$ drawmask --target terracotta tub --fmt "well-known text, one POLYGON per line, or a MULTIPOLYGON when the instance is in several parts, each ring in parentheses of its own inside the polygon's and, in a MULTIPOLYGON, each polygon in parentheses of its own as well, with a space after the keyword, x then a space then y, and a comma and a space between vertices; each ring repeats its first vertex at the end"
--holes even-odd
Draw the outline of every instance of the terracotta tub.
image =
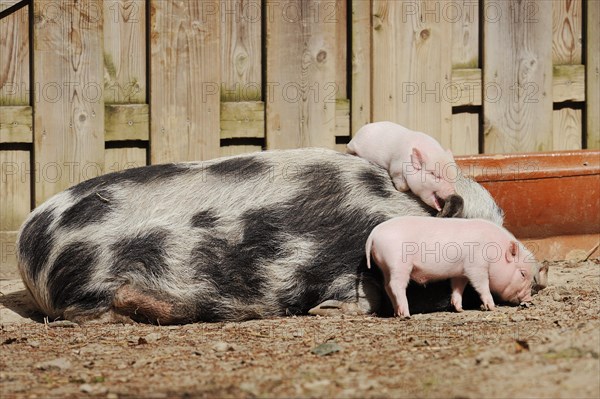
POLYGON ((545 153, 535 153, 496 155, 481 155, 455 158, 464 173, 481 183, 492 195, 505 212, 505 227, 532 249, 539 260, 581 259, 599 256, 600 228, 600 150, 582 150, 545 153))

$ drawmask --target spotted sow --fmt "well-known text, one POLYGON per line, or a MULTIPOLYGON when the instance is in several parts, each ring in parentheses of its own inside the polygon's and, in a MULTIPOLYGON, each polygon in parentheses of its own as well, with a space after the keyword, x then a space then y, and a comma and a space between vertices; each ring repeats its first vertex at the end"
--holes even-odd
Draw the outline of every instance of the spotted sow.
MULTIPOLYGON (((18 235, 18 261, 22 278, 40 310, 50 317, 82 321, 103 318, 114 321, 124 318, 161 324, 246 319, 301 314, 327 300, 354 304, 362 312, 392 312, 386 297, 381 272, 367 269, 364 248, 369 233, 377 225, 393 217, 406 215, 429 216, 433 210, 411 194, 396 191, 386 170, 357 157, 318 148, 266 152, 201 162, 148 166, 105 175, 83 182, 53 197, 33 211, 18 235)), ((461 178, 456 184, 456 192, 463 196, 465 217, 479 217, 501 223, 503 215, 487 192, 471 180, 461 178)), ((410 285, 408 292, 412 312, 446 309, 450 306, 450 288, 446 281, 424 287, 410 285)))

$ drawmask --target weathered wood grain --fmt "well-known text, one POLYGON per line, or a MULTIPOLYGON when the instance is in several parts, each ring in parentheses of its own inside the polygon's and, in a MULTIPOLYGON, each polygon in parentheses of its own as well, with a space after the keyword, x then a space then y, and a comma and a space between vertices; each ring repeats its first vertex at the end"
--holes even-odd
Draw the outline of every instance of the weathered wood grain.
POLYGON ((115 172, 136 167, 145 166, 147 158, 146 149, 142 148, 110 148, 105 150, 105 162, 104 169, 105 173, 115 172))
POLYGON ((104 10, 104 49, 103 53, 104 67, 104 99, 106 103, 145 103, 147 91, 146 84, 146 0, 104 0, 103 4, 104 10))
POLYGON ((0 151, 0 181, 2 189, 0 192, 0 231, 12 231, 18 229, 29 213, 31 208, 30 172, 30 155, 29 151, 0 151))
POLYGON ((325 22, 329 23, 329 19, 333 19, 336 26, 335 39, 335 44, 336 58, 335 65, 336 69, 335 74, 335 81, 337 89, 336 99, 348 99, 348 93, 347 86, 348 82, 347 59, 348 45, 347 30, 348 4, 347 0, 334 2, 325 3, 324 10, 325 15, 323 17, 325 22))
POLYGON ((221 139, 233 138, 256 137, 265 137, 264 103, 260 101, 254 101, 250 102, 225 102, 221 103, 221 139))
POLYGON ((149 106, 146 104, 107 104, 105 107, 105 141, 124 140, 149 140, 149 106))
POLYGON ((501 15, 495 23, 484 23, 484 47, 497 50, 484 52, 484 86, 490 86, 483 97, 484 115, 484 148, 486 153, 502 153, 550 150, 552 146, 552 42, 551 38, 552 2, 536 2, 516 1, 514 2, 494 2, 493 6, 499 10, 501 15), (533 8, 536 12, 534 16, 530 15, 533 8))
POLYGON ((204 0, 177 1, 172 0, 151 0, 151 87, 150 104, 151 126, 151 163, 157 163, 211 159, 220 156, 220 90, 221 72, 220 61, 220 13, 218 1, 204 0))
POLYGON ((33 138, 32 127, 32 107, 28 106, 0 106, 0 143, 31 143, 33 138))
POLYGON ((582 148, 582 112, 578 109, 565 108, 553 111, 553 146, 552 150, 574 150, 582 148))
POLYGON ((257 101, 262 99, 262 78, 261 59, 262 55, 261 36, 262 13, 260 0, 221 0, 220 3, 222 15, 221 20, 221 26, 222 38, 221 42, 222 76, 221 101, 257 101))
POLYGON ((29 1, 27 0, 0 0, 0 11, 2 11, 9 8, 15 5, 20 2, 22 3, 26 3, 29 1))
POLYGON ((475 113, 465 113, 452 114, 452 121, 453 123, 450 144, 450 148, 455 156, 464 155, 473 155, 479 153, 479 115, 475 113))
POLYGON ((586 136, 587 148, 592 149, 600 149, 600 22, 600 1, 587 1, 586 61, 586 136))
POLYGON ((364 125, 371 122, 371 30, 372 0, 352 0, 351 4, 352 10, 352 60, 351 83, 351 133, 353 134, 364 125))
MULTIPOLYGON (((372 111, 373 121, 389 120, 428 134, 439 140, 444 147, 449 147, 449 133, 452 128, 452 105, 444 93, 447 86, 451 85, 451 74, 452 26, 448 20, 439 16, 436 12, 428 12, 426 1, 403 2, 384 0, 374 0, 373 5, 373 69, 372 111)), ((447 1, 440 1, 439 6, 443 8, 447 1)))
POLYGON ((579 102, 585 100, 585 65, 558 65, 553 67, 553 101, 556 102, 572 101, 579 102))
POLYGON ((469 69, 452 69, 452 85, 445 90, 444 94, 454 106, 475 105, 481 105, 483 88, 482 83, 482 74, 481 69, 475 68, 469 69))
POLYGON ((452 26, 452 64, 453 68, 479 68, 479 3, 472 0, 459 0, 446 3, 445 9, 439 11, 442 17, 448 20, 452 26))
POLYGON ((336 24, 326 12, 318 12, 315 18, 315 9, 322 10, 332 2, 322 1, 309 2, 298 0, 287 2, 284 9, 281 2, 266 0, 268 9, 273 10, 267 21, 266 43, 267 47, 267 96, 266 103, 267 149, 295 148, 311 146, 333 148, 335 144, 336 55, 335 42, 336 24))
POLYGON ((37 172, 41 176, 36 180, 35 195, 37 205, 50 196, 100 172, 104 163, 104 114, 102 46, 103 6, 100 0, 81 1, 77 3, 68 1, 61 2, 41 0, 33 2, 35 18, 34 31, 34 64, 37 83, 41 88, 40 98, 34 110, 34 147, 37 172), (48 14, 49 5, 54 12, 48 14))
POLYGON ((582 58, 582 16, 582 5, 581 0, 552 0, 553 10, 552 37, 552 57, 554 65, 575 64, 581 64, 582 58))
POLYGON ((346 136, 350 136, 350 110, 351 106, 349 100, 341 99, 336 100, 335 117, 335 136, 338 137, 346 136))
MULTIPOLYGON (((30 104, 29 90, 30 92, 29 45, 28 14, 28 5, 0 20, 0 106, 13 105, 26 105, 30 104)), ((13 4, 3 3, 3 7, 7 8, 13 4)))

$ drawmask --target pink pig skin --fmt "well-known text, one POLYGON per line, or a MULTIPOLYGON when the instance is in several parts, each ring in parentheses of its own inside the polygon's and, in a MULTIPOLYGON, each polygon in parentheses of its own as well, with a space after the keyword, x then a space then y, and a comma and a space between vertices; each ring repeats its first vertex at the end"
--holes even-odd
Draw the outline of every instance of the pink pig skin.
POLYGON ((457 311, 462 311, 462 294, 468 281, 479 294, 485 309, 493 310, 495 306, 491 293, 496 294, 504 301, 516 304, 531 301, 531 289, 534 271, 538 265, 531 253, 504 228, 483 219, 443 219, 439 218, 406 216, 391 219, 375 227, 368 238, 366 245, 367 264, 369 268, 371 255, 384 274, 386 292, 392 301, 396 315, 409 317, 410 313, 406 295, 406 288, 410 279, 420 284, 440 280, 451 279, 452 295, 450 300, 457 311))
POLYGON ((455 192, 454 183, 457 170, 454 164, 452 153, 444 150, 436 140, 424 133, 413 131, 400 125, 390 122, 374 122, 361 127, 347 146, 347 152, 368 160, 386 169, 390 175, 397 190, 402 191, 410 190, 427 204, 439 211, 441 207, 436 196, 445 199, 455 192))

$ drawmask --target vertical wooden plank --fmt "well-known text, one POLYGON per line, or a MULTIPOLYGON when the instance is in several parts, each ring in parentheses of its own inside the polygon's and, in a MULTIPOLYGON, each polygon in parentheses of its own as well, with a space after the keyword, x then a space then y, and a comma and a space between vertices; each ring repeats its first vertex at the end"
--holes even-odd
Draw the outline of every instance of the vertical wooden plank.
POLYGON ((502 2, 487 0, 484 5, 488 11, 488 16, 484 22, 484 48, 494 50, 484 52, 484 71, 483 76, 485 91, 483 98, 484 110, 484 147, 486 153, 506 153, 550 150, 552 146, 552 44, 551 40, 552 2, 541 1, 537 2, 527 1, 502 2), (495 20, 490 17, 496 15, 495 20))
POLYGON ((13 105, 26 105, 30 103, 29 94, 30 87, 29 68, 29 52, 28 7, 24 7, 16 12, 0 20, 0 106, 13 105))
POLYGON ((104 64, 104 97, 105 103, 146 103, 146 97, 146 2, 142 0, 104 0, 104 50, 103 54, 104 64))
POLYGON ((311 146, 331 148, 335 147, 335 102, 336 98, 335 3, 330 1, 310 1, 294 0, 283 3, 278 1, 266 0, 267 17, 267 94, 266 108, 267 149, 295 148, 311 146))
POLYGON ((231 145, 227 146, 220 147, 220 156, 224 157, 229 156, 239 155, 249 153, 259 152, 263 149, 261 146, 253 145, 231 145))
POLYGON ((582 148, 582 111, 577 109, 565 108, 553 111, 553 150, 574 150, 582 148))
POLYGON ((211 0, 193 0, 187 1, 165 0, 151 0, 151 96, 151 164, 178 161, 203 160, 219 157, 220 131, 220 55, 219 38, 220 34, 219 11, 219 2, 211 0))
POLYGON ((353 135, 364 125, 371 122, 371 17, 372 7, 371 0, 352 0, 352 48, 351 101, 351 131, 353 135))
POLYGON ((443 11, 449 2, 444 0, 431 2, 425 1, 408 1, 374 0, 373 5, 373 94, 372 112, 374 121, 389 120, 428 134, 439 140, 444 147, 449 147, 452 116, 450 98, 445 92, 451 88, 451 72, 452 26, 448 19, 443 17, 443 11))
POLYGON ((16 231, 20 226, 30 212, 30 172, 30 155, 29 151, 10 151, 0 151, 0 185, 2 189, 0 192, 0 231, 16 231))
POLYGON ((464 155, 471 155, 478 154, 479 150, 478 144, 479 142, 479 115, 476 113, 465 113, 452 114, 452 130, 450 144, 450 148, 455 156, 464 155))
POLYGON ((104 169, 106 173, 121 171, 127 169, 144 166, 146 165, 146 149, 142 148, 111 148, 105 150, 105 165, 104 169))
POLYGON ((103 8, 101 0, 90 0, 77 2, 40 0, 33 2, 35 15, 34 32, 34 67, 36 90, 36 106, 34 110, 34 147, 37 172, 41 176, 36 181, 35 196, 38 205, 50 196, 82 180, 99 174, 104 163, 104 118, 102 46, 103 8))
POLYGON ((587 148, 592 149, 600 149, 600 23, 600 1, 588 1, 587 4, 586 60, 586 134, 587 148))
MULTIPOLYGON (((332 13, 336 27, 335 38, 335 46, 336 56, 335 67, 336 91, 337 89, 336 99, 347 99, 348 95, 347 90, 347 79, 348 75, 347 70, 347 49, 348 45, 347 40, 347 21, 348 3, 346 0, 330 2, 335 6, 332 10, 329 10, 330 6, 328 8, 328 13, 332 13)), ((329 18, 329 16, 325 14, 325 18, 329 18)))
POLYGON ((479 3, 472 0, 463 0, 447 3, 443 16, 452 24, 452 62, 453 68, 479 68, 479 3))
POLYGON ((582 56, 582 5, 581 0, 555 0, 551 2, 553 7, 552 42, 552 56, 554 65, 575 64, 581 64, 582 56))
POLYGON ((222 101, 254 101, 261 100, 262 96, 261 56, 262 58, 261 35, 262 12, 260 0, 221 0, 221 56, 223 73, 222 77, 221 94, 222 101))

